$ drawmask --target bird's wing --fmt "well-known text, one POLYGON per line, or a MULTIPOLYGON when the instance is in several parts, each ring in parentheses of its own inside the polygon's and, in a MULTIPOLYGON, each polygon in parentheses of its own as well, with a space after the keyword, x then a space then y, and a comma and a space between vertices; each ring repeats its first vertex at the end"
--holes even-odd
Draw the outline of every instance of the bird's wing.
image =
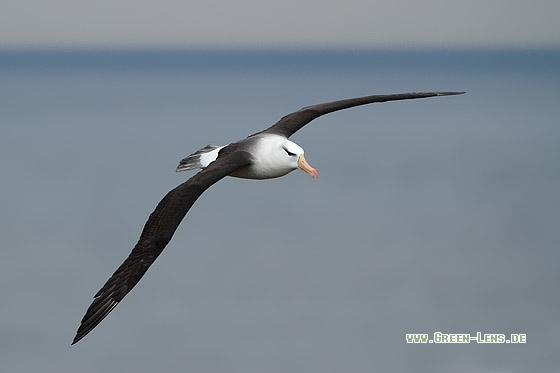
POLYGON ((259 133, 266 133, 282 135, 288 138, 304 126, 313 120, 323 115, 337 111, 353 107, 372 103, 432 97, 437 96, 444 96, 461 94, 465 92, 418 92, 416 93, 409 93, 382 95, 374 95, 329 102, 305 107, 295 112, 289 114, 283 117, 275 124, 259 133))
POLYGON ((249 153, 241 151, 223 151, 217 160, 182 184, 167 193, 150 215, 144 227, 139 240, 128 257, 95 295, 93 301, 82 320, 72 344, 74 344, 84 337, 98 325, 117 305, 139 281, 166 246, 184 217, 200 195, 212 185, 235 170, 251 163, 251 157, 249 153))

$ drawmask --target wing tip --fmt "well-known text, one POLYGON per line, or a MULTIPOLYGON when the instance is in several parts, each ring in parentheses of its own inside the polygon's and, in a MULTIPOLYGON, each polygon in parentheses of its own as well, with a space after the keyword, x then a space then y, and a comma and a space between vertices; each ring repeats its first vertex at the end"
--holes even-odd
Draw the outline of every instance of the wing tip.
POLYGON ((78 342, 83 338, 84 338, 87 333, 81 333, 81 334, 77 332, 73 340, 72 341, 71 345, 75 345, 78 342))
POLYGON ((96 309, 96 300, 100 298, 96 298, 90 306, 86 312, 86 314, 82 320, 74 338, 71 345, 74 345, 86 336, 101 323, 108 314, 118 305, 119 301, 111 300, 100 307, 101 308, 96 309))
POLYGON ((71 344, 72 345, 74 345, 82 339, 84 337, 80 337, 79 339, 78 335, 76 335, 73 340, 71 344))
POLYGON ((459 95, 467 93, 464 91, 449 91, 447 92, 436 92, 436 95, 438 96, 442 96, 459 95))

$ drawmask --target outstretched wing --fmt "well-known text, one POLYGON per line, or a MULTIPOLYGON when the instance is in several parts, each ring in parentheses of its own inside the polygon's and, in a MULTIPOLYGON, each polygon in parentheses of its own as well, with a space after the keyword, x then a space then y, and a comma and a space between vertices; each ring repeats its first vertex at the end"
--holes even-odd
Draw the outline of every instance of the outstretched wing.
POLYGON ((433 97, 436 96, 444 96, 462 94, 465 92, 420 92, 416 93, 408 93, 384 95, 374 95, 329 102, 305 107, 297 111, 283 117, 274 125, 258 133, 266 133, 282 135, 288 138, 304 126, 313 120, 323 115, 337 111, 353 107, 372 103, 433 97))
POLYGON ((72 344, 78 342, 97 326, 117 305, 130 291, 138 282, 167 245, 183 218, 202 193, 212 185, 235 170, 249 164, 251 160, 250 154, 242 151, 228 152, 225 148, 218 158, 206 168, 185 182, 169 192, 158 204, 154 211, 150 215, 144 227, 139 240, 128 257, 95 295, 93 301, 82 320, 72 344))

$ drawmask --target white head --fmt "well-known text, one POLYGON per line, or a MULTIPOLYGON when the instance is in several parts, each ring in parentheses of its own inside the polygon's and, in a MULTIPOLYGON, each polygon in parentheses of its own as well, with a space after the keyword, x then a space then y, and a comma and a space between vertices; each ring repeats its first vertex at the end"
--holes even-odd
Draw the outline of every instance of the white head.
POLYGON ((308 164, 304 156, 304 150, 298 145, 293 142, 286 139, 280 143, 280 148, 275 152, 279 153, 277 157, 278 161, 290 168, 290 171, 299 168, 307 173, 315 179, 317 179, 318 175, 317 171, 312 167, 308 164))
POLYGON ((304 151, 301 147, 281 136, 275 135, 268 135, 258 138, 251 150, 255 162, 248 167, 244 167, 237 170, 230 174, 230 176, 252 179, 264 179, 275 178, 283 176, 298 168, 303 170, 315 179, 318 177, 317 171, 308 164, 304 156, 304 151))

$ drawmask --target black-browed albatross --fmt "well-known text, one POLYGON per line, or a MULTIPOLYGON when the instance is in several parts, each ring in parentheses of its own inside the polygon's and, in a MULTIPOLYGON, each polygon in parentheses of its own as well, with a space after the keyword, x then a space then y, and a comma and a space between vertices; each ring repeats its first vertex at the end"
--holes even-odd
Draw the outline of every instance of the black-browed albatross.
POLYGON ((353 107, 372 103, 462 94, 463 92, 421 92, 385 95, 374 95, 329 102, 306 107, 283 117, 275 124, 242 140, 221 147, 209 145, 181 160, 176 171, 181 171, 201 168, 201 171, 166 194, 150 215, 144 227, 137 243, 128 257, 95 295, 93 301, 82 320, 72 344, 76 343, 87 335, 108 315, 139 281, 169 242, 180 223, 191 207, 204 191, 218 181, 226 176, 254 179, 266 179, 279 177, 299 168, 316 179, 319 173, 307 163, 302 148, 287 138, 316 118, 329 113, 353 107))

